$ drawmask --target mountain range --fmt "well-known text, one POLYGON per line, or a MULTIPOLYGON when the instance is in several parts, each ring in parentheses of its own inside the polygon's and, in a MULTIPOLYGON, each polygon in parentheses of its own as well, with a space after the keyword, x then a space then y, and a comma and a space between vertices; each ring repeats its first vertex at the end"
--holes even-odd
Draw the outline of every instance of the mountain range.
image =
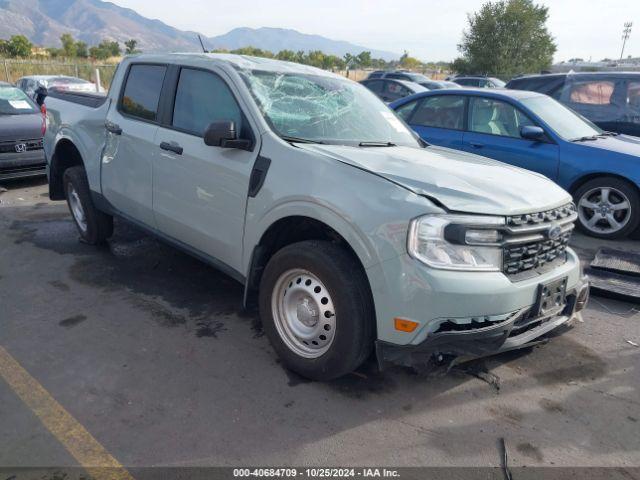
MULTIPOLYGON (((122 42, 132 38, 138 40, 138 48, 145 52, 172 51, 199 51, 201 47, 196 32, 176 29, 158 20, 146 18, 133 10, 100 0, 0 0, 0 38, 8 38, 13 35, 23 34, 36 44, 46 46, 60 46, 59 38, 64 33, 69 33, 92 46, 105 39, 122 42)), ((334 40, 318 35, 305 34, 291 29, 273 28, 254 28, 241 27, 219 36, 210 37, 202 36, 206 49, 224 48, 231 49, 252 46, 275 52, 285 49, 296 51, 320 50, 326 53, 341 56, 347 53, 357 54, 363 51, 371 51, 373 57, 388 60, 396 59, 400 56, 392 52, 376 50, 346 42, 334 40)))

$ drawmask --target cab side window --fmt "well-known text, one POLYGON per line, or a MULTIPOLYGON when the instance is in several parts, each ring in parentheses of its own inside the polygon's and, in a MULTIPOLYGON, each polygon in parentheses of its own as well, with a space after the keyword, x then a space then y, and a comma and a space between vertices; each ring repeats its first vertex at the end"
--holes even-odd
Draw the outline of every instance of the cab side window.
POLYGON ((243 128, 242 114, 240 108, 227 84, 216 74, 209 72, 186 68, 181 69, 176 94, 172 124, 177 129, 202 137, 206 129, 211 123, 218 121, 234 121, 236 126, 236 131, 242 132, 243 128))
POLYGON ((640 82, 631 81, 628 83, 627 94, 627 102, 629 106, 636 110, 640 110, 640 82))
POLYGON ((159 100, 166 70, 166 66, 135 64, 130 67, 121 101, 120 110, 125 114, 145 120, 152 121, 156 121, 157 119, 159 100))
POLYGON ((485 98, 474 98, 471 102, 469 113, 470 117, 469 122, 469 130, 478 133, 482 133, 517 138, 521 138, 520 133, 520 128, 524 126, 536 126, 531 120, 519 110, 512 105, 502 101, 485 98))

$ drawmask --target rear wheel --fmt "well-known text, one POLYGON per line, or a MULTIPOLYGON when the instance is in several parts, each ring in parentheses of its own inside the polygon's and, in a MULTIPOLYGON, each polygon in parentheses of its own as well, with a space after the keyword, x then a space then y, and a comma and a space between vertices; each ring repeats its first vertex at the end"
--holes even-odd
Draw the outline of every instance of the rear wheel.
POLYGON ((579 226, 585 233, 596 237, 608 239, 616 239, 625 237, 635 230, 640 222, 640 199, 637 189, 631 184, 624 180, 614 177, 605 176, 590 180, 578 188, 574 195, 578 212, 579 226))
POLYGON ((82 240, 87 243, 94 245, 99 244, 103 242, 113 234, 113 217, 97 210, 93 204, 91 197, 85 170, 80 165, 66 169, 63 176, 63 182, 65 194, 69 208, 82 240))
POLYGON ((327 241, 305 241, 290 245, 277 252, 267 264, 260 285, 260 313, 265 331, 276 351, 287 367, 303 376, 317 380, 327 380, 341 376, 357 368, 367 357, 373 348, 374 318, 372 301, 365 275, 360 265, 346 249, 327 241))

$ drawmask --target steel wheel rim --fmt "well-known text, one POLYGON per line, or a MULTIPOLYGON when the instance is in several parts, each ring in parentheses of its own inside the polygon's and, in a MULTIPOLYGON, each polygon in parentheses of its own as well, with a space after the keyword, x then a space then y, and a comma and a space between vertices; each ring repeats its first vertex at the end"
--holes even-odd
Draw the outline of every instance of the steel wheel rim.
POLYGON ((596 187, 586 192, 578 201, 578 214, 581 222, 584 227, 592 233, 609 234, 615 233, 623 229, 629 223, 631 216, 631 205, 627 196, 618 189, 610 187, 596 187))
POLYGON ((325 285, 311 272, 301 269, 293 269, 285 272, 278 278, 272 293, 272 313, 275 325, 279 335, 289 349, 301 357, 310 358, 318 358, 328 351, 332 344, 335 336, 336 318, 334 305, 330 294, 325 285))
POLYGON ((87 223, 85 213, 81 201, 77 192, 71 183, 68 187, 68 196, 70 208, 72 214, 80 230, 84 233, 87 229, 87 223))

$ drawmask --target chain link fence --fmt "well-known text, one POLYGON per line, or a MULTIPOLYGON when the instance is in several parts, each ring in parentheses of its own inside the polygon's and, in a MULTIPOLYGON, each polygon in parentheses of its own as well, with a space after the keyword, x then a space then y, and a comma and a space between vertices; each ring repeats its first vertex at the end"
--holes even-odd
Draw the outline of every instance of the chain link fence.
POLYGON ((90 62, 82 62, 72 63, 48 61, 4 59, 0 59, 0 79, 14 84, 20 77, 35 75, 66 75, 81 78, 93 82, 96 80, 96 70, 99 70, 100 83, 103 88, 108 89, 118 64, 97 64, 90 62))

